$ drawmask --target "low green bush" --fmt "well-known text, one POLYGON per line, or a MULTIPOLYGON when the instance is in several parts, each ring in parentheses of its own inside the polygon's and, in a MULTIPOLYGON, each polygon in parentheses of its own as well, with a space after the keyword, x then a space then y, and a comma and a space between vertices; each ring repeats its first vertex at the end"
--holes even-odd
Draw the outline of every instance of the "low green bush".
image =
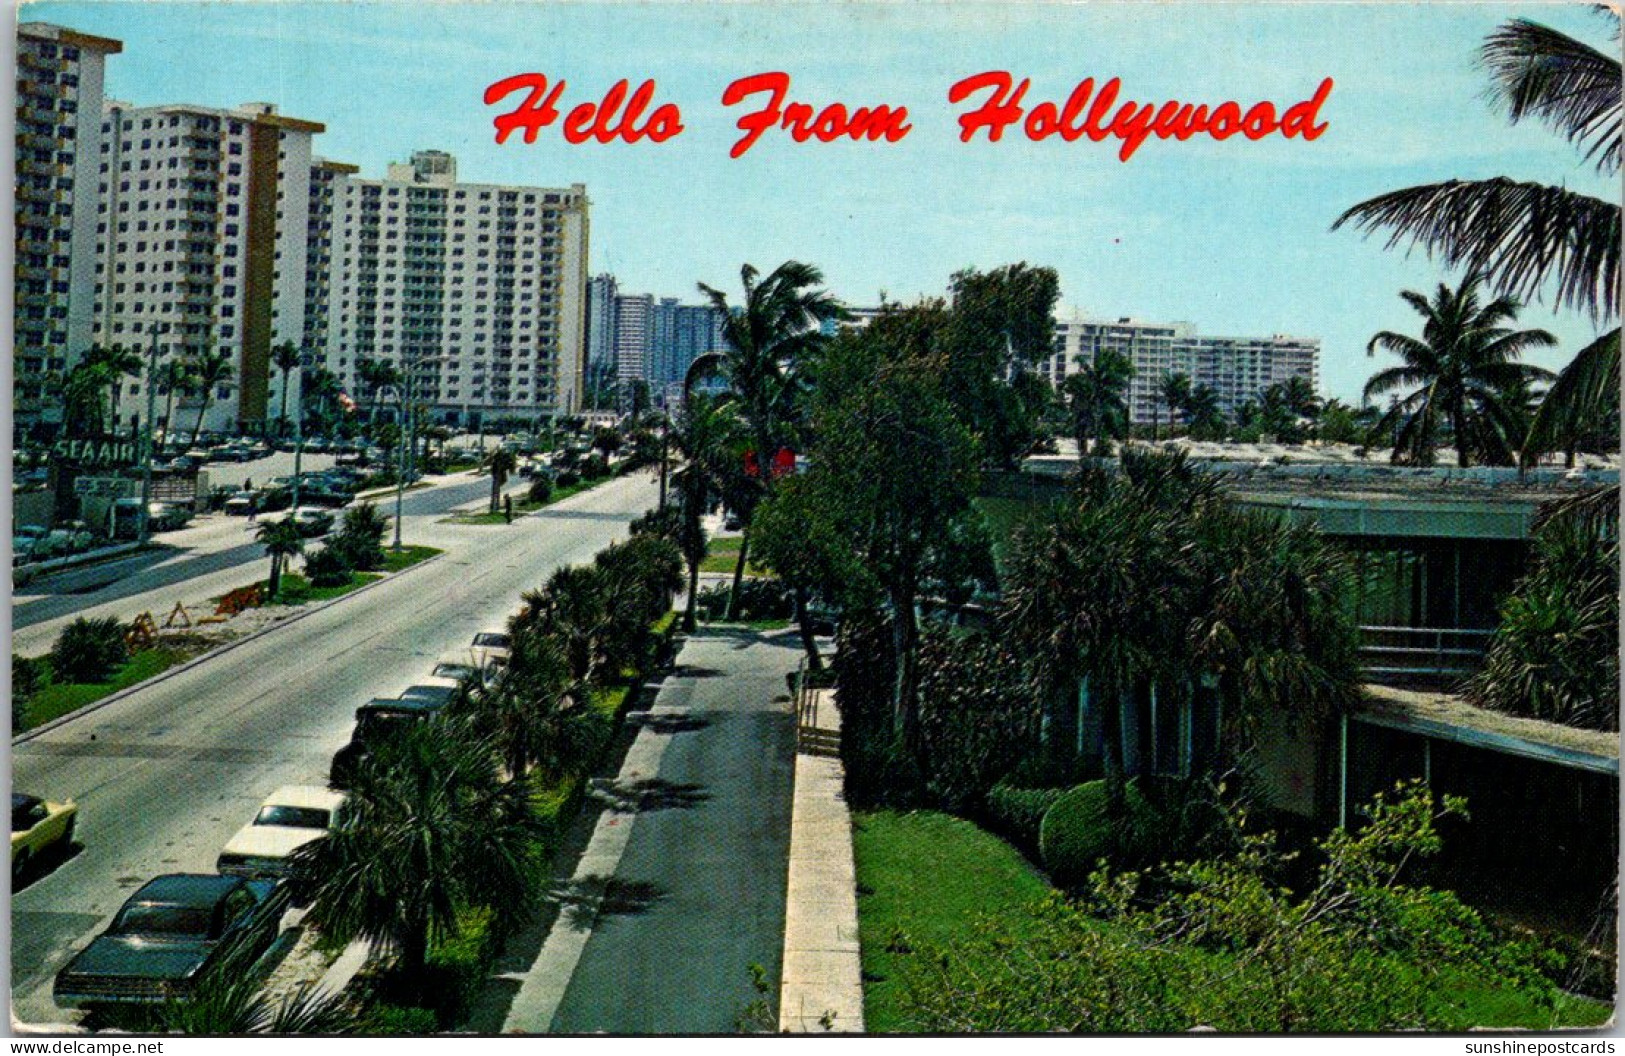
POLYGON ((529 502, 539 505, 547 503, 551 499, 553 492, 553 484, 550 478, 539 476, 534 478, 528 488, 527 497, 529 502))
POLYGON ((1020 788, 1002 784, 990 789, 984 801, 984 812, 992 829, 1030 855, 1038 856, 1041 825, 1047 812, 1069 790, 1064 788, 1020 788))
POLYGON ((1039 848, 1042 861, 1058 885, 1065 886, 1084 881, 1103 858, 1114 868, 1135 868, 1145 864, 1153 851, 1153 841, 1162 821, 1160 813, 1145 799, 1135 779, 1126 783, 1120 813, 1113 814, 1104 779, 1077 786, 1059 797, 1044 815, 1039 830, 1039 848))
POLYGON ((563 489, 573 487, 580 483, 582 479, 581 474, 569 469, 563 469, 556 475, 556 484, 558 488, 563 489))
POLYGON ((582 479, 589 481, 599 480, 609 475, 610 471, 606 460, 601 455, 595 454, 583 461, 580 472, 582 479))
POLYGON ((439 1030, 451 1029, 464 1019, 482 987, 489 967, 500 948, 496 926, 497 914, 492 908, 482 907, 460 914, 458 934, 445 940, 431 950, 425 968, 426 982, 422 992, 431 996, 439 1030))
POLYGON ((119 667, 127 661, 129 656, 122 624, 115 616, 93 619, 79 617, 64 628, 51 649, 50 662, 56 681, 60 683, 95 683, 104 681, 119 667))
POLYGON ((370 1036, 401 1035, 428 1035, 438 1033, 438 1020, 434 1009, 402 1006, 384 1003, 373 1005, 363 1023, 363 1028, 359 1033, 370 1036))
POLYGON ((13 654, 11 668, 12 713, 13 733, 22 729, 28 708, 34 696, 46 683, 49 673, 48 661, 42 657, 27 657, 13 654))
MULTIPOLYGON (((752 621, 789 619, 793 613, 794 603, 789 589, 779 580, 748 578, 741 582, 731 619, 738 621, 752 621)), ((709 621, 722 619, 727 611, 729 595, 732 589, 730 583, 720 583, 712 587, 701 590, 697 598, 696 607, 702 618, 709 621)))
POLYGON ((343 550, 330 544, 307 553, 304 559, 305 574, 311 584, 316 587, 327 587, 342 586, 350 582, 353 570, 343 550))

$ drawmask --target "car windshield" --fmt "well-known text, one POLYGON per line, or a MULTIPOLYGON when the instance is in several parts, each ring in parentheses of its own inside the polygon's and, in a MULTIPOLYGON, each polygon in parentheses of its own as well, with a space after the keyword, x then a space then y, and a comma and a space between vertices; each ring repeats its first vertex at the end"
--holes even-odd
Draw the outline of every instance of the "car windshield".
POLYGON ((472 677, 476 674, 476 669, 470 665, 455 663, 438 663, 431 674, 435 677, 446 678, 460 681, 472 677))
POLYGON ((268 805, 263 807, 254 820, 256 826, 274 826, 326 830, 329 826, 330 812, 324 809, 283 805, 268 805))
POLYGON ((30 801, 19 803, 14 796, 11 826, 13 832, 21 832, 26 831, 44 817, 46 813, 42 803, 35 801, 30 801))
POLYGON ((210 936, 211 913, 208 908, 144 903, 138 903, 124 908, 109 929, 109 934, 177 938, 206 938, 210 936))
POLYGON ((509 644, 509 635, 491 632, 483 632, 475 636, 473 644, 478 647, 508 648, 509 644))
POLYGON ((367 712, 358 717, 353 738, 358 741, 366 741, 375 739, 382 735, 389 735, 394 731, 403 728, 420 717, 416 715, 395 711, 393 712, 367 712))

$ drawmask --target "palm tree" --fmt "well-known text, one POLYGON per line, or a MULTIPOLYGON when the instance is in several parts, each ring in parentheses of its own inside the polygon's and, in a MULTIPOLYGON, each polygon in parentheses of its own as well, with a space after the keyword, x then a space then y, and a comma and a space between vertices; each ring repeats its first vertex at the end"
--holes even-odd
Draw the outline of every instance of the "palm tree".
POLYGON ((1134 372, 1132 364, 1126 356, 1112 349, 1104 349, 1089 362, 1080 362, 1081 369, 1063 380, 1062 392, 1067 404, 1081 458, 1090 453, 1090 440, 1096 443, 1095 454, 1109 455, 1111 438, 1122 439, 1128 434, 1127 390, 1134 372))
POLYGON ((192 366, 185 358, 167 360, 158 370, 157 381, 165 394, 165 409, 164 424, 166 441, 172 441, 174 435, 173 408, 175 393, 187 390, 195 381, 192 370, 192 366))
POLYGON ((1192 436, 1199 439, 1222 439, 1226 423, 1217 392, 1205 383, 1200 383, 1193 388, 1185 400, 1184 407, 1189 419, 1192 436))
POLYGON ((1459 467, 1467 467, 1474 458, 1494 464, 1510 464, 1513 446, 1522 439, 1507 393, 1519 384, 1552 377, 1546 370, 1517 361, 1525 349, 1555 345, 1555 338, 1544 330, 1512 330, 1500 324, 1514 322, 1520 305, 1507 296, 1482 305, 1478 298, 1479 277, 1469 275, 1455 291, 1441 283, 1432 301, 1416 291, 1403 291, 1400 296, 1425 319, 1421 339, 1384 330, 1368 343, 1368 355, 1380 348, 1401 357, 1403 364, 1380 371, 1369 380, 1362 395, 1367 399, 1409 386, 1413 391, 1396 401, 1376 427, 1379 434, 1393 429, 1396 439, 1393 460, 1430 465, 1442 425, 1449 425, 1459 467))
POLYGON ((573 679, 559 639, 532 629, 514 628, 512 636, 512 649, 504 676, 496 682, 466 685, 453 710, 470 716, 476 728, 487 731, 512 781, 522 780, 532 764, 538 767, 542 780, 553 781, 569 771, 591 765, 608 734, 605 716, 592 708, 588 689, 573 679))
POLYGON ((443 718, 416 723, 383 740, 358 769, 328 837, 301 847, 292 857, 294 892, 310 901, 309 918, 327 935, 368 938, 376 948, 389 944, 399 953, 395 976, 408 986, 421 987, 430 943, 456 934, 460 912, 483 906, 498 907, 502 913, 523 914, 532 903, 542 825, 530 804, 527 784, 501 781, 492 742, 461 722, 443 718))
POLYGON ((93 365, 81 361, 69 371, 63 382, 63 405, 64 423, 70 434, 95 435, 105 431, 106 404, 103 399, 103 391, 106 386, 105 371, 93 365))
POLYGON ((124 377, 139 377, 143 364, 143 358, 137 350, 115 345, 94 345, 85 352, 79 365, 83 367, 104 387, 109 390, 109 400, 107 424, 115 430, 118 424, 117 413, 120 386, 124 377))
POLYGON ((518 456, 512 451, 499 447, 490 452, 485 459, 485 468, 491 475, 492 485, 489 509, 491 513, 497 512, 501 499, 501 491, 511 473, 518 467, 518 456))
POLYGON ((257 977, 240 975, 230 978, 213 978, 201 985, 188 1001, 171 1001, 155 1006, 132 1005, 98 1009, 99 1026, 135 1033, 232 1036, 257 1035, 285 1036, 302 1035, 332 1036, 356 1034, 361 1026, 342 994, 318 990, 310 983, 301 984, 274 1004, 257 977))
POLYGON ((591 566, 566 566, 555 570, 541 590, 523 593, 524 608, 510 623, 515 632, 534 632, 554 637, 561 645, 571 681, 583 685, 597 684, 602 666, 603 645, 612 619, 606 588, 607 576, 598 568, 591 566))
POLYGON ((291 516, 283 518, 263 521, 256 532, 256 540, 265 546, 271 561, 271 569, 267 589, 268 598, 273 599, 277 596, 283 571, 288 559, 303 553, 304 545, 303 537, 291 516))
POLYGON ((731 404, 700 394, 687 400, 670 434, 670 440, 687 461, 678 483, 682 524, 679 545, 688 564, 688 582, 683 627, 689 631, 695 630, 699 570, 708 550, 702 519, 711 505, 712 495, 719 491, 738 450, 741 427, 731 404))
MULTIPOLYGON (((1186 407, 1192 391, 1192 384, 1190 376, 1182 372, 1165 373, 1161 381, 1159 389, 1162 400, 1169 409, 1169 419, 1171 431, 1177 413, 1186 407)), ((1159 440, 1160 436, 1156 404, 1153 400, 1153 441, 1159 440)))
POLYGON ((191 443, 195 447, 201 434, 207 410, 217 386, 227 382, 234 376, 234 367, 229 353, 222 351, 211 351, 194 360, 192 364, 192 372, 201 391, 201 401, 191 443))
POLYGON ((285 341, 272 347, 271 352, 271 362, 282 373, 282 387, 279 417, 279 430, 285 430, 287 426, 287 405, 292 372, 302 366, 302 352, 293 341, 285 341))
POLYGON ((384 389, 400 385, 403 377, 399 370, 389 361, 362 358, 356 363, 357 377, 367 396, 369 407, 369 422, 376 420, 381 395, 384 389))
MULTIPOLYGON (((1393 192, 1352 207, 1332 227, 1350 223, 1368 232, 1389 229, 1389 247, 1406 241, 1471 274, 1482 274, 1497 292, 1527 302, 1554 281, 1559 304, 1582 310, 1601 322, 1618 318, 1621 205, 1557 187, 1500 179, 1449 182, 1393 192)), ((1570 140, 1605 178, 1618 174, 1621 151, 1622 75, 1619 59, 1536 22, 1514 18, 1497 29, 1481 48, 1481 59, 1492 80, 1490 98, 1514 123, 1533 118, 1570 140)), ((1550 449, 1573 451, 1574 437, 1608 415, 1619 390, 1619 331, 1617 326, 1577 354, 1550 390, 1522 447, 1525 466, 1550 449)), ((1611 13, 1616 41, 1620 31, 1617 11, 1611 13)))
MULTIPOLYGON (((1592 508, 1571 502, 1568 510, 1547 520, 1535 531, 1533 565, 1501 606, 1500 625, 1488 647, 1484 669, 1467 684, 1467 697, 1480 706, 1574 726, 1614 731, 1619 729, 1618 587, 1619 559, 1617 488, 1612 500, 1592 508)), ((1598 491, 1580 501, 1589 504, 1598 491)))
POLYGON ((1186 534, 1172 509, 1154 501, 1126 476, 1086 470, 1074 497, 1021 527, 1012 545, 1000 618, 1002 631, 1031 664, 1035 688, 1045 700, 1063 699, 1084 682, 1102 717, 1103 760, 1110 802, 1120 807, 1124 797, 1125 757, 1121 707, 1144 685, 1184 677, 1178 647, 1188 623, 1188 574, 1184 568, 1186 534))
POLYGON ((329 427, 328 416, 343 390, 342 385, 337 375, 321 366, 311 366, 302 370, 301 393, 301 416, 305 421, 315 420, 324 431, 329 427))
POLYGON ((725 293, 702 283, 698 287, 725 318, 722 329, 725 348, 721 353, 700 357, 690 369, 691 377, 714 364, 722 374, 754 446, 759 488, 736 510, 744 530, 728 607, 731 617, 748 557, 750 519, 756 501, 771 485, 770 463, 780 446, 793 440, 798 418, 803 367, 824 341, 821 324, 843 318, 845 309, 821 286, 824 277, 817 267, 796 261, 786 261, 758 283, 758 270, 747 263, 740 271, 744 297, 738 312, 732 311, 725 293))
POLYGON ((1318 415, 1322 404, 1310 381, 1304 377, 1295 375, 1287 379, 1282 385, 1282 396, 1286 405, 1297 417, 1313 419, 1318 415))

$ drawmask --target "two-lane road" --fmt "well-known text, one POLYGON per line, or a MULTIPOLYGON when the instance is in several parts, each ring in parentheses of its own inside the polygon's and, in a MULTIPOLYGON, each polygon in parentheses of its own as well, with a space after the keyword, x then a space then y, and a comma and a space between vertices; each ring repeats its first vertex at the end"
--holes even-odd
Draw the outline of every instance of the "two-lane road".
POLYGON ((130 892, 155 874, 178 871, 212 871, 217 851, 266 795, 284 783, 325 783, 330 756, 348 737, 355 707, 375 696, 392 696, 427 673, 437 656, 465 649, 476 630, 501 625, 518 604, 520 591, 537 586, 558 566, 584 562, 626 532, 627 523, 656 501, 653 479, 641 474, 591 490, 510 526, 459 531, 462 542, 438 559, 13 747, 13 788, 52 798, 71 797, 79 803, 78 854, 12 897, 12 988, 15 1015, 24 1022, 61 1022, 71 1017, 50 1002, 51 978, 71 954, 103 927, 130 892))

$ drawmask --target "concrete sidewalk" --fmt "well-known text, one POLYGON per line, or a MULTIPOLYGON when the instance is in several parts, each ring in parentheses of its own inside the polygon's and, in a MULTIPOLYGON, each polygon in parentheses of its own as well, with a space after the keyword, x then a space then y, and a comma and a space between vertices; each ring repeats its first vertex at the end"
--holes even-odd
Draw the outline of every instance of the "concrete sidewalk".
POLYGON ((802 698, 799 717, 779 1019, 779 1030, 791 1033, 860 1033, 864 1030, 862 980, 850 815, 843 794, 844 769, 838 754, 840 720, 831 690, 812 690, 802 698))

